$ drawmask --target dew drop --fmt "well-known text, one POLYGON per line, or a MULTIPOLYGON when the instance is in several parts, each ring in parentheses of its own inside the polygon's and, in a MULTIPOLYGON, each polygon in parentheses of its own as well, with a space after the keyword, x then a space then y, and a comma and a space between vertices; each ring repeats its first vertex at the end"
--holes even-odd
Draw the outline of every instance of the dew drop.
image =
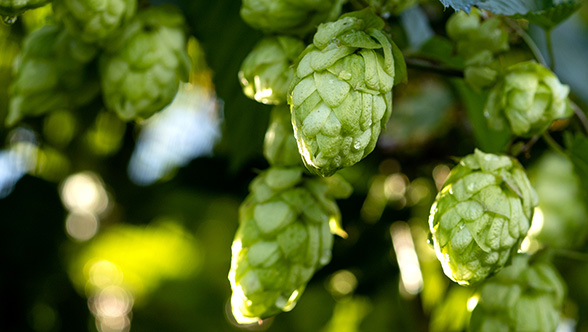
POLYGON ((16 16, 4 16, 3 15, 2 20, 6 25, 12 25, 17 21, 18 17, 16 16))

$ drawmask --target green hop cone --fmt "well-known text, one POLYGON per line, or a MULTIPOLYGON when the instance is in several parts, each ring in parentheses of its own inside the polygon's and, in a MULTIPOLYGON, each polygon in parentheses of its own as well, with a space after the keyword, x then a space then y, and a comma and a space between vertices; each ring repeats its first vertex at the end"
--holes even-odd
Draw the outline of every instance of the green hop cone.
POLYGON ((493 17, 483 21, 480 11, 473 8, 470 14, 460 11, 453 14, 447 22, 446 27, 448 36, 456 43, 457 53, 465 58, 464 78, 467 83, 477 90, 490 87, 495 84, 501 65, 495 56, 509 49, 508 36, 508 32, 503 23, 499 17, 493 17))
POLYGON ((518 254, 512 259, 512 264, 484 283, 481 287, 479 301, 471 316, 469 330, 479 332, 493 332, 497 331, 512 332, 553 332, 557 329, 565 294, 565 284, 552 264, 541 260, 535 260, 526 255, 518 254))
POLYGON ((550 152, 541 157, 534 168, 530 170, 531 181, 538 194, 539 200, 539 210, 535 212, 537 217, 532 223, 538 222, 539 229, 537 233, 530 232, 529 236, 551 247, 558 248, 573 248, 584 243, 588 229, 588 214, 582 194, 581 182, 574 172, 573 165, 569 159, 556 153, 550 152))
POLYGON ((432 208, 429 223, 436 253, 446 275, 459 284, 467 285, 481 281, 507 264, 512 254, 517 251, 521 242, 528 232, 538 198, 527 177, 524 169, 514 158, 484 153, 476 149, 474 153, 463 158, 451 172, 442 189, 437 196, 432 208))
POLYGON ((243 61, 239 74, 240 81, 246 96, 261 103, 268 104, 281 104, 285 103, 289 86, 294 74, 292 67, 293 63, 304 48, 304 43, 300 40, 296 38, 288 36, 278 36, 274 37, 265 37, 260 41, 243 61))
POLYGON ((330 261, 333 242, 331 228, 339 222, 340 213, 334 199, 347 197, 351 192, 351 188, 342 178, 334 177, 328 179, 303 177, 303 167, 282 168, 272 167, 254 179, 250 187, 251 192, 240 207, 239 226, 232 245, 232 259, 229 277, 233 293, 231 299, 233 314, 239 324, 248 324, 292 309, 300 297, 306 285, 316 271, 330 261))
POLYGON ((99 92, 99 85, 94 73, 87 64, 95 57, 97 50, 94 46, 85 43, 70 35, 68 31, 52 25, 47 25, 34 31, 24 39, 22 52, 15 61, 13 67, 13 80, 10 87, 10 96, 9 113, 6 119, 6 124, 10 127, 26 116, 38 116, 51 111, 67 109, 74 109, 91 101, 99 92))
POLYGON ((45 5, 51 2, 51 0, 0 0, 0 15, 11 17, 16 16, 21 14, 27 10, 37 8, 45 5))
POLYGON ((485 115, 491 127, 498 130, 509 127, 513 134, 523 137, 531 137, 543 133, 554 120, 561 119, 571 116, 573 111, 568 105, 567 98, 569 91, 569 87, 558 80, 557 76, 544 66, 531 61, 518 63, 508 68, 504 77, 490 92, 485 108, 485 115))
POLYGON ((270 116, 270 122, 265 135, 263 152, 270 165, 275 166, 302 166, 302 162, 294 136, 289 108, 286 106, 275 106, 272 110, 270 116))
POLYGON ((343 0, 243 0, 240 12, 241 16, 245 22, 254 28, 261 30, 267 33, 272 33, 296 35, 303 35, 313 31, 322 22, 330 21, 335 19, 340 15, 343 0))
POLYGON ((117 33, 121 28, 135 13, 137 5, 137 0, 100 0, 96 1, 82 0, 54 0, 53 4, 53 8, 57 20, 63 22, 70 31, 80 36, 84 41, 91 42, 98 42, 103 41, 117 33))
POLYGON ((306 166, 311 172, 321 176, 330 176, 339 169, 354 165, 374 150, 381 129, 386 125, 392 111, 392 88, 395 82, 404 81, 406 71, 404 60, 397 47, 383 32, 384 22, 368 10, 344 14, 338 21, 320 25, 311 45, 302 54, 299 62, 295 68, 295 78, 290 88, 289 101, 295 133, 300 153, 306 166))
POLYGON ((108 109, 114 110, 122 120, 142 119, 147 118, 167 106, 173 99, 179 88, 180 81, 186 81, 189 73, 190 61, 186 51, 186 37, 183 29, 185 22, 181 12, 173 6, 151 7, 138 13, 124 28, 120 35, 103 54, 100 60, 101 81, 104 101, 108 109))

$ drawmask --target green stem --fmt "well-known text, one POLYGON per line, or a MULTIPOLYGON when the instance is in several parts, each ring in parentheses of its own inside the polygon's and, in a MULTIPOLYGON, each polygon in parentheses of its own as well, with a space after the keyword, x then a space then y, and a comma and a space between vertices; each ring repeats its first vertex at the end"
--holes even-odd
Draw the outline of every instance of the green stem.
POLYGON ((547 131, 545 131, 542 136, 542 137, 549 146, 556 152, 564 156, 567 156, 563 149, 551 136, 547 131))
POLYGON ((536 44, 527 32, 520 27, 515 21, 507 20, 510 27, 514 29, 517 33, 524 41, 527 45, 533 54, 537 61, 546 67, 549 67, 545 59, 536 44))
POLYGON ((575 103, 570 99, 568 99, 571 106, 577 118, 579 119, 586 134, 588 134, 588 119, 585 114, 576 103, 575 103))
POLYGON ((557 256, 563 257, 586 263, 588 263, 588 254, 564 249, 554 249, 554 254, 557 256))
POLYGON ((448 67, 435 63, 425 60, 413 58, 405 58, 405 60, 407 67, 436 73, 441 74, 447 76, 463 78, 464 76, 464 72, 460 70, 448 67))
POLYGON ((550 68, 553 72, 555 69, 555 61, 554 50, 552 42, 551 30, 545 30, 545 35, 547 48, 550 60, 550 68))

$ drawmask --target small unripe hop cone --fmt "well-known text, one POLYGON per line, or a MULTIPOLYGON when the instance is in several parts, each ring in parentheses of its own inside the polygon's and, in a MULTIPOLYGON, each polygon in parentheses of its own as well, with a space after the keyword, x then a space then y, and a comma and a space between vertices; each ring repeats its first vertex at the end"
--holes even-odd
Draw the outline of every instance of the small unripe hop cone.
POLYGON ((320 24, 311 45, 301 54, 301 58, 295 68, 295 77, 290 89, 289 99, 295 136, 304 162, 309 171, 319 176, 330 176, 339 169, 354 165, 373 151, 381 130, 387 122, 392 112, 392 87, 396 83, 406 79, 406 67, 401 53, 395 45, 383 32, 384 22, 368 9, 362 11, 349 13, 342 16, 336 22, 320 24))
POLYGON ((327 179, 303 177, 303 167, 272 167, 253 180, 250 194, 242 204, 239 213, 239 226, 232 245, 232 258, 229 279, 233 293, 231 299, 232 312, 237 322, 241 324, 253 323, 293 308, 302 294, 306 285, 316 271, 330 261, 333 242, 332 232, 339 232, 338 225, 340 213, 334 199, 347 197, 351 192, 351 187, 341 178, 335 176, 327 179))
POLYGON ((514 158, 484 153, 476 149, 474 154, 468 155, 453 169, 431 208, 429 223, 436 253, 446 275, 459 284, 468 285, 485 279, 491 274, 505 266, 516 251, 529 230, 534 208, 538 202, 537 194, 531 185, 522 166, 514 158))
POLYGON ((566 118, 573 114, 573 110, 569 107, 567 99, 570 87, 561 83, 553 72, 538 63, 528 61, 518 63, 508 68, 504 77, 491 91, 485 107, 485 114, 491 127, 495 129, 510 128, 513 134, 523 137, 530 137, 542 134, 554 120, 566 118))
POLYGON ((244 92, 246 96, 261 103, 268 104, 285 104, 289 86, 294 74, 292 67, 293 63, 304 48, 304 43, 299 39, 288 36, 264 37, 246 57, 241 66, 239 73, 239 78, 244 92))
POLYGON ((565 284, 551 263, 539 260, 543 257, 534 257, 518 254, 512 259, 512 264, 484 283, 480 290, 480 295, 478 303, 472 314, 469 331, 484 332, 504 331, 509 332, 551 332, 557 329, 565 294, 565 284))

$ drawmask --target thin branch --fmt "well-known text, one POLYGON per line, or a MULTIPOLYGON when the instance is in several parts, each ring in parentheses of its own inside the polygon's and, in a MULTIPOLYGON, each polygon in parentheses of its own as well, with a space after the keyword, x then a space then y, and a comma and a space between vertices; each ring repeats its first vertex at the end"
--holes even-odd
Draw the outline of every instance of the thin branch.
POLYGON ((587 135, 588 133, 588 119, 585 114, 576 103, 575 103, 570 99, 568 99, 576 117, 580 120, 580 122, 582 125, 587 135))
POLYGON ((460 70, 448 67, 435 63, 426 60, 411 58, 405 58, 405 60, 407 67, 436 73, 441 74, 447 76, 463 78, 464 76, 464 72, 460 70))
POLYGON ((546 143, 556 152, 564 156, 568 156, 567 155, 564 151, 564 150, 551 136, 547 131, 545 131, 542 136, 546 143))
POLYGON ((555 61, 554 50, 552 42, 551 30, 545 30, 545 32, 546 44, 550 60, 550 69, 555 72, 555 61))
POLYGON ((563 257, 581 262, 588 263, 588 254, 583 253, 570 250, 562 249, 554 249, 554 251, 553 251, 556 256, 563 257))
POLYGON ((519 26, 516 22, 507 19, 507 22, 511 28, 513 28, 517 33, 525 42, 533 54, 537 61, 546 67, 548 67, 547 61, 546 61, 541 52, 536 44, 527 32, 519 26))

